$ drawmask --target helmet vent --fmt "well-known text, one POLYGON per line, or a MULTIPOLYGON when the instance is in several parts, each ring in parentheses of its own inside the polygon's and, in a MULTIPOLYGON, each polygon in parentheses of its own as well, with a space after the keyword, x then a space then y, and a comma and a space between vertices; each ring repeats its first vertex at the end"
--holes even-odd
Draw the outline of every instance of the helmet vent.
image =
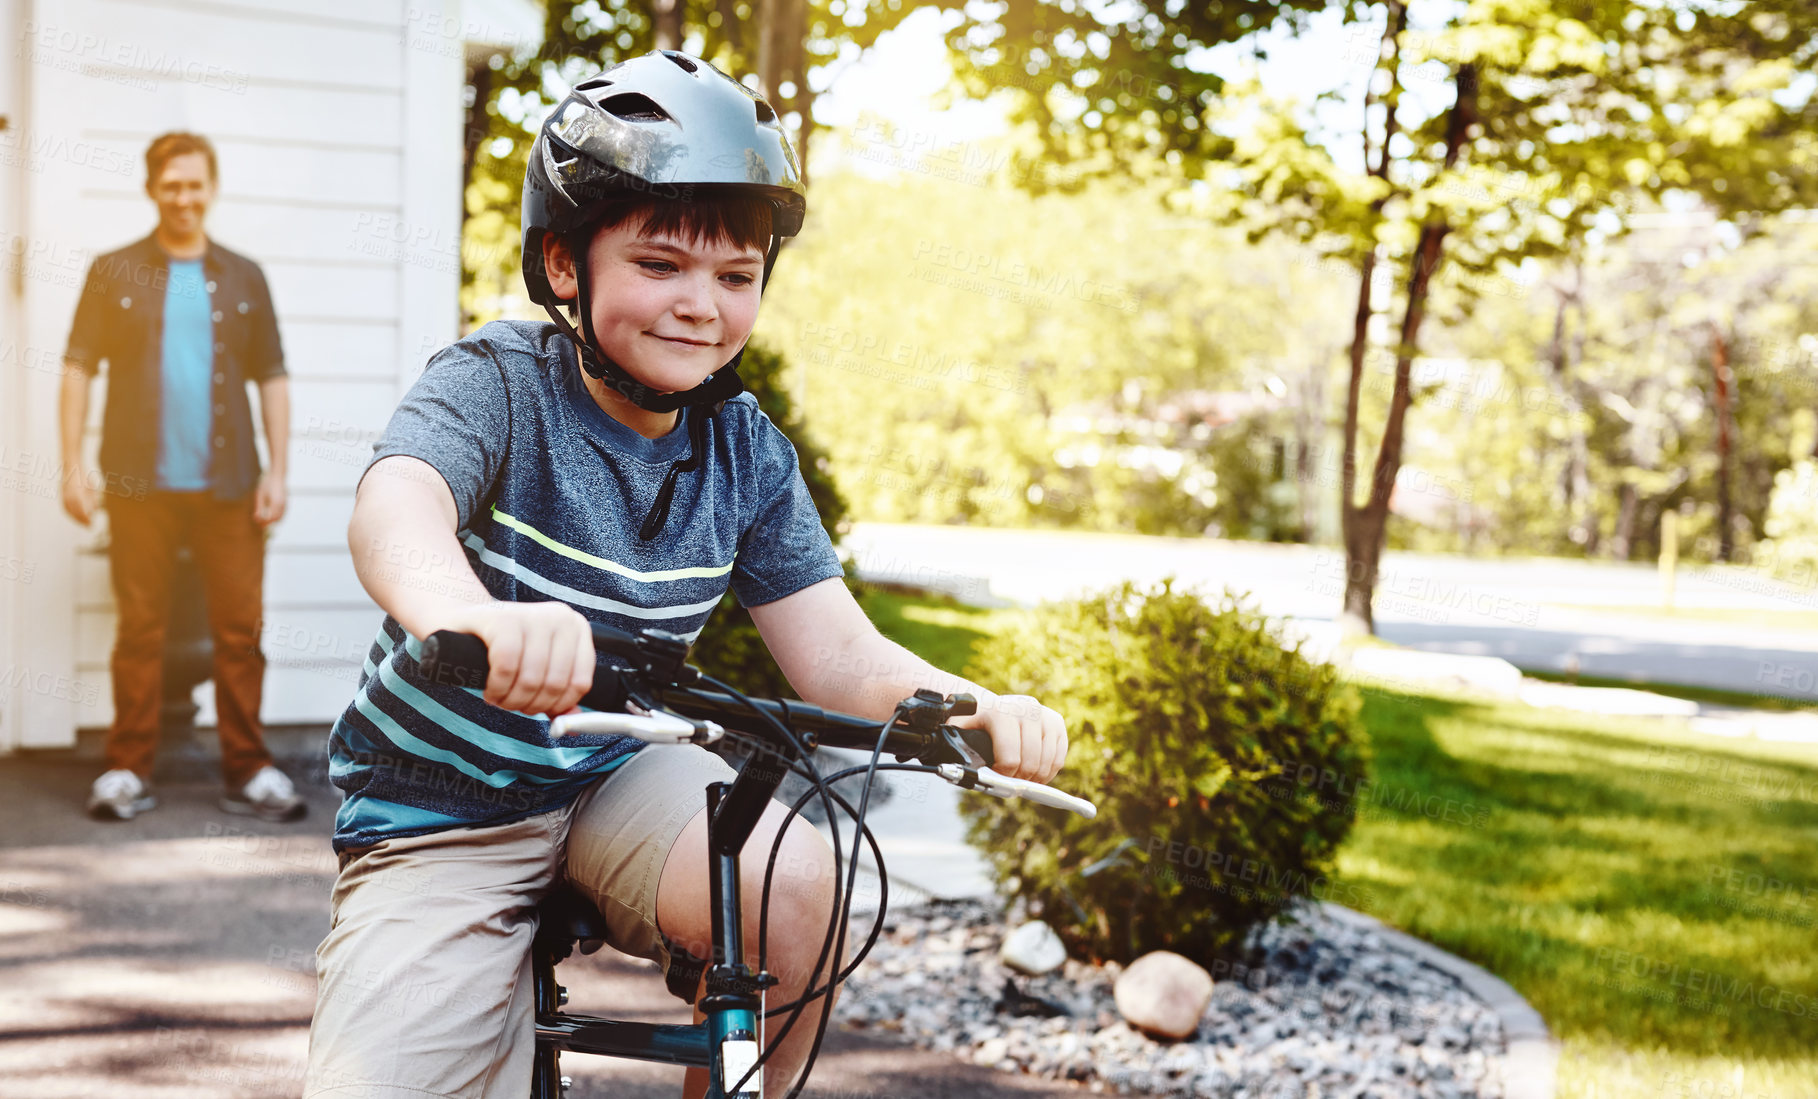
POLYGON ((596 77, 584 81, 574 87, 576 91, 588 91, 601 89, 610 86, 614 81, 603 77, 596 77))
POLYGON ((775 122, 777 117, 775 113, 766 100, 757 97, 754 104, 757 120, 761 123, 775 122))
POLYGON ((689 73, 697 72, 697 66, 694 62, 683 55, 672 51, 663 51, 664 56, 689 73))
POLYGON ((602 109, 611 114, 630 121, 671 121, 671 117, 646 95, 627 92, 610 97, 601 103, 602 109))

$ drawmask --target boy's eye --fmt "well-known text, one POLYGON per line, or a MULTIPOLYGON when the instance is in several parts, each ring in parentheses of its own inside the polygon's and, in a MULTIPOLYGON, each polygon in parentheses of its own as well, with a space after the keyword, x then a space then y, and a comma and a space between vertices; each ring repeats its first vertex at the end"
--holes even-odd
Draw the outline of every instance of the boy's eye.
POLYGON ((663 261, 638 261, 638 265, 647 269, 656 269, 660 268, 667 269, 673 269, 674 265, 663 261))
POLYGON ((738 273, 726 276, 734 281, 735 286, 743 287, 755 284, 755 278, 748 274, 738 273))

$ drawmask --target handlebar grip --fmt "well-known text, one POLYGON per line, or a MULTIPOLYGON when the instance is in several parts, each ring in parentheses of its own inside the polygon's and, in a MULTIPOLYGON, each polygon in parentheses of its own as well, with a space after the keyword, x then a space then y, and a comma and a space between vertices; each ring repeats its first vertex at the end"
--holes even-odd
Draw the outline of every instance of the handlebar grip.
POLYGON ((479 636, 447 630, 437 630, 423 641, 419 664, 423 675, 432 682, 451 687, 484 689, 490 670, 486 645, 479 636))
MULTIPOLYGON (((484 690, 490 669, 486 645, 479 636, 439 629, 423 641, 419 665, 423 675, 432 682, 446 686, 484 690)), ((614 712, 624 711, 630 688, 620 668, 599 663, 595 669, 592 688, 580 699, 580 705, 599 711, 614 712)), ((596 637, 601 629, 610 631, 609 627, 596 626, 596 637)))
POLYGON ((959 729, 961 738, 966 744, 978 752, 986 765, 991 765, 995 763, 994 751, 989 733, 985 730, 972 728, 959 729))

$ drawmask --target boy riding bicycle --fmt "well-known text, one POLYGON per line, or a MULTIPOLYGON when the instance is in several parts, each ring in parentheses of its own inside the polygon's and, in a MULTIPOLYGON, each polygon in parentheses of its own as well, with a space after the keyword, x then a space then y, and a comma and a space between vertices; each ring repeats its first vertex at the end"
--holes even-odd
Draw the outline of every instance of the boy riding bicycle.
MULTIPOLYGON (((998 696, 930 666, 879 634, 852 599, 786 440, 742 388, 736 370, 782 238, 798 233, 806 206, 795 160, 770 105, 704 61, 659 50, 582 81, 546 120, 532 147, 523 188, 523 277, 554 323, 494 322, 437 354, 395 412, 360 483, 348 535, 358 576, 386 614, 355 696, 330 735, 331 777, 345 793, 333 841, 341 859, 330 932, 318 951, 319 986, 305 1095, 523 1097, 532 1059, 529 959, 536 901, 564 878, 601 909, 616 949, 658 961, 673 993, 693 1004, 710 947, 704 787, 733 774, 714 754, 691 746, 648 750, 622 736, 550 737, 549 718, 575 710, 596 668, 589 621, 630 629, 655 625, 692 640, 730 585, 790 682, 808 702, 881 720, 918 688, 973 692, 980 711, 951 723, 989 731, 1000 773, 1046 782, 1062 767, 1068 741, 1061 716, 1026 697, 998 696), (432 683, 419 669, 420 640, 438 629, 476 634, 487 642, 491 670, 483 691, 432 683), (827 674, 832 667, 874 669, 868 677, 827 674)), ((771 926, 822 929, 830 917, 834 865, 825 841, 799 819, 783 838, 780 860, 802 883, 771 894, 771 926)), ((784 1001, 811 987, 819 933, 774 937, 769 963, 784 1001)), ((812 1006, 766 1064, 790 1079, 807 1053, 825 998, 812 1006)), ((744 871, 742 912, 750 935, 759 919, 761 863, 744 871)), ((773 802, 751 840, 767 850, 787 814, 773 802)), ((702 1095, 707 1074, 689 1069, 684 1094, 702 1095)))

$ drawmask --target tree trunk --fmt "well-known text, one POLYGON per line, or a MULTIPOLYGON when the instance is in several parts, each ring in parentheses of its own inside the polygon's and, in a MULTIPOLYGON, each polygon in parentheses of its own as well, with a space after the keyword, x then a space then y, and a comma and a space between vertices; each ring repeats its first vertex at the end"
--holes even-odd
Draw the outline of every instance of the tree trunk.
POLYGON ((1340 617, 1341 632, 1374 634, 1372 602, 1376 576, 1376 558, 1362 548, 1377 541, 1362 530, 1362 518, 1355 502, 1360 393, 1368 340, 1368 324, 1373 311, 1371 300, 1376 254, 1373 247, 1363 258, 1350 356, 1345 413, 1341 475, 1341 531, 1346 557, 1345 582, 1340 617))
POLYGON ((815 128, 812 116, 812 110, 816 95, 806 89, 805 75, 800 82, 797 100, 800 119, 796 143, 800 174, 805 186, 809 181, 809 156, 811 139, 814 135, 815 128))
MULTIPOLYGON (((1366 548, 1380 545, 1380 531, 1369 531, 1355 501, 1360 393, 1369 337, 1368 326, 1373 313, 1372 290, 1377 254, 1372 234, 1360 261, 1360 283, 1350 351, 1341 463, 1340 520, 1346 559, 1344 591, 1338 620, 1342 634, 1374 634, 1372 602, 1377 570, 1377 555, 1366 548)), ((1389 149, 1397 129, 1398 73, 1398 50, 1404 10, 1399 0, 1390 0, 1388 17, 1379 51, 1377 70, 1386 66, 1391 78, 1383 100, 1385 109, 1383 138, 1376 163, 1371 163, 1368 113, 1374 101, 1374 71, 1365 89, 1364 162, 1371 174, 1388 183, 1389 149)), ((1388 199, 1386 195, 1371 204, 1372 221, 1364 229, 1371 235, 1388 199)))
POLYGON ((1610 555, 1617 560, 1629 560, 1632 550, 1635 521, 1638 510, 1638 491, 1634 484, 1625 482, 1621 487, 1619 499, 1619 512, 1616 520, 1615 529, 1610 545, 1610 555))
POLYGON ((737 0, 716 0, 716 8, 721 17, 720 31, 735 52, 742 54, 745 49, 744 24, 737 15, 737 0))
POLYGON ((683 36, 683 8, 679 0, 653 0, 652 7, 654 47, 660 50, 681 50, 683 36))
POLYGON ((475 92, 472 104, 466 109, 463 145, 462 197, 460 204, 463 227, 468 217, 465 201, 465 189, 473 180, 473 171, 478 149, 490 130, 486 109, 492 95, 494 71, 483 62, 469 69, 469 81, 475 92))
POLYGON ((1712 322, 1712 358, 1713 386, 1717 416, 1717 439, 1718 459, 1717 497, 1719 534, 1717 557, 1720 562, 1731 562, 1734 553, 1732 487, 1734 458, 1733 447, 1733 403, 1734 380, 1730 369, 1727 343, 1721 329, 1712 322))
POLYGON ((1568 436, 1568 456, 1566 468, 1561 473, 1560 492, 1569 539, 1589 553, 1595 552, 1598 532, 1588 476, 1589 452, 1574 367, 1582 358, 1583 329, 1582 292, 1582 268, 1578 269, 1579 285, 1572 290, 1559 289, 1550 353, 1552 386, 1565 413, 1568 436), (1568 309, 1577 304, 1581 326, 1577 339, 1569 344, 1566 335, 1568 309))
MULTIPOLYGON (((1373 633, 1373 615, 1359 619, 1358 612, 1373 596, 1394 485, 1401 467, 1406 412, 1411 402, 1411 367, 1433 274, 1443 256, 1443 241, 1450 229, 1442 218, 1422 225, 1411 261, 1410 281, 1398 347, 1392 394, 1374 470, 1369 497, 1352 523, 1353 535, 1347 538, 1347 590, 1343 621, 1367 623, 1373 633)), ((1474 66, 1466 64, 1457 71, 1457 98, 1448 118, 1444 169, 1452 168, 1475 116, 1477 81, 1474 66)))
POLYGON ((788 27, 787 15, 791 5, 790 0, 755 0, 758 27, 757 68, 761 93, 780 114, 783 108, 778 90, 783 80, 783 68, 787 55, 786 35, 788 27))

